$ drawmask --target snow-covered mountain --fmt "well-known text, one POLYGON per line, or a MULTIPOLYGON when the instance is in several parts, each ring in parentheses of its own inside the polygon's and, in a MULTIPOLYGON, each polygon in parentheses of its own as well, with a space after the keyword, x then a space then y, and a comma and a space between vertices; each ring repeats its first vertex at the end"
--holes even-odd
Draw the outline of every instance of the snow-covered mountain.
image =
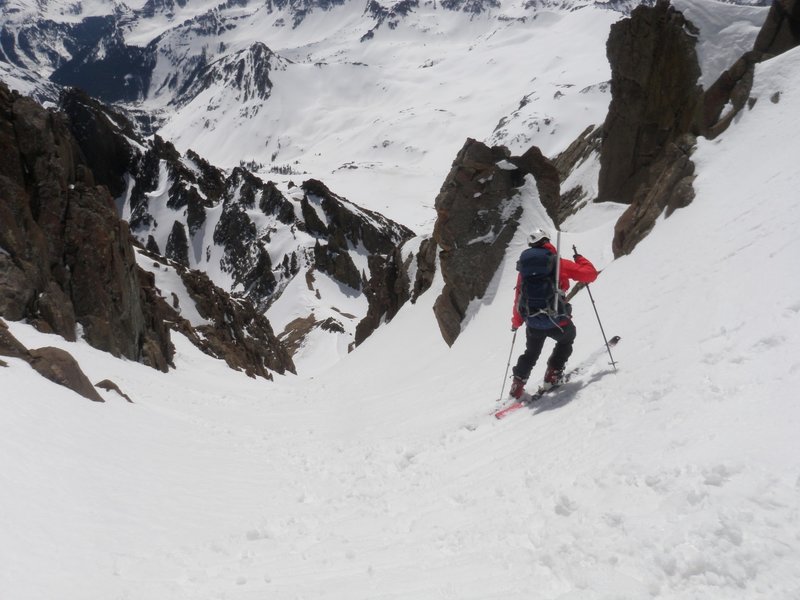
MULTIPOLYGON (((334 320, 326 334, 344 354, 356 339, 355 328, 374 302, 338 291, 342 280, 334 280, 321 303, 313 286, 305 285, 301 257, 314 247, 301 241, 289 248, 274 232, 270 217, 250 219, 253 207, 238 200, 243 166, 264 182, 273 182, 285 205, 295 202, 299 217, 303 180, 320 180, 333 195, 382 214, 424 235, 434 222, 433 201, 457 150, 477 132, 522 153, 539 132, 552 134, 536 138, 548 154, 563 150, 581 130, 602 120, 608 98, 605 68, 580 71, 575 65, 588 64, 602 52, 606 28, 622 14, 586 4, 574 14, 561 8, 492 3, 364 5, 355 2, 308 4, 201 3, 79 4, 16 2, 4 7, 2 73, 15 87, 32 92, 38 89, 20 79, 76 84, 107 100, 173 145, 185 158, 183 167, 165 162, 157 150, 148 153, 139 182, 131 172, 130 188, 115 191, 122 213, 143 245, 204 271, 223 289, 246 294, 266 311, 278 334, 298 319, 319 324, 334 320), (215 204, 219 195, 187 201, 180 189, 196 187, 202 196, 210 193, 192 181, 198 160, 226 170, 228 198, 200 228, 197 217, 215 204), (225 249, 217 218, 235 214, 254 223, 235 250, 225 249), (543 81, 530 74, 547 71, 551 60, 562 61, 576 79, 543 81), (581 41, 557 59, 546 58, 567 34, 581 41), (550 96, 575 110, 560 110, 564 120, 551 118, 550 96), (515 122, 522 104, 539 112, 515 122), (298 283, 281 302, 276 302, 296 274, 298 283), (532 85, 541 93, 532 99, 532 85)), ((348 253, 366 282, 373 278, 366 254, 354 239, 348 253)), ((339 357, 308 361, 326 367, 339 357)), ((39 98, 54 95, 47 87, 38 91, 39 98)), ((293 216, 279 226, 294 229, 293 216)), ((237 235, 245 230, 238 226, 227 233, 237 235)))
MULTIPOLYGON (((30 347, 51 344, 70 349, 93 379, 112 376, 135 404, 103 391, 105 405, 89 403, 37 376, 21 360, 6 358, 1 377, 2 522, 0 587, 13 598, 251 598, 555 598, 788 599, 797 596, 800 541, 796 439, 799 415, 795 391, 800 383, 797 280, 798 174, 794 167, 800 102, 800 54, 796 49, 756 66, 754 101, 719 139, 699 142, 695 202, 663 220, 631 255, 612 261, 609 242, 621 206, 593 204, 563 224, 565 245, 575 244, 604 271, 591 290, 606 331, 623 336, 614 353, 620 370, 613 375, 602 356, 600 332, 585 291, 574 300, 579 333, 573 364, 596 356, 586 375, 532 410, 497 423, 491 417, 512 340, 508 324, 516 254, 524 247, 525 229, 520 229, 487 296, 472 306, 468 325, 451 349, 440 340, 431 310, 435 293, 423 295, 324 377, 264 384, 230 372, 177 337, 177 370, 154 381, 151 370, 10 321, 11 332, 30 347)), ((529 227, 547 220, 534 187, 526 190, 524 224, 529 227)))
MULTIPOLYGON (((65 4, 59 1, 32 4, 20 0, 4 6, 1 71, 17 88, 35 90, 23 78, 83 86, 92 95, 113 102, 147 130, 155 130, 184 157, 183 164, 160 162, 175 151, 146 153, 141 179, 131 174, 129 189, 114 191, 122 213, 143 245, 205 271, 222 289, 245 294, 268 313, 278 333, 292 334, 290 324, 335 322, 326 334, 344 354, 356 339, 356 325, 365 320, 371 300, 339 292, 339 284, 362 291, 353 276, 336 280, 320 303, 312 286, 297 285, 281 303, 276 301, 295 277, 302 282, 305 271, 297 260, 312 249, 311 238, 288 247, 274 227, 294 229, 293 219, 255 216, 253 203, 240 202, 237 189, 251 176, 239 168, 243 166, 277 194, 300 215, 302 180, 320 180, 332 195, 386 216, 423 236, 430 233, 437 213, 430 209, 449 167, 467 137, 477 137, 521 155, 534 143, 550 158, 566 150, 580 134, 603 123, 610 97, 608 65, 603 58, 608 29, 630 7, 623 4, 499 2, 367 4, 352 1, 327 3, 175 2, 65 4), (192 181, 198 160, 225 170, 213 178, 228 200, 192 181), (190 202, 181 189, 199 189, 190 202)), ((702 22, 714 24, 714 46, 700 55, 711 74, 734 61, 756 32, 765 12, 762 8, 721 5, 714 10, 698 9, 702 22)), ((596 196, 597 160, 590 160, 572 172, 564 187, 580 199, 596 196)), ((346 253, 366 282, 374 278, 356 238, 346 253)), ((311 362, 327 366, 338 357, 311 362)), ((53 93, 44 87, 38 97, 53 93)))
MULTIPOLYGON (((299 177, 319 179, 341 196, 419 231, 432 227, 430 207, 453 157, 468 136, 504 145, 519 155, 535 142, 550 158, 562 151, 587 127, 602 123, 609 100, 608 68, 602 59, 608 30, 631 6, 585 2, 368 2, 229 2, 65 3, 60 0, 33 3, 17 0, 4 5, 0 70, 13 87, 29 92, 54 81, 79 86, 105 101, 114 101, 184 153, 189 148, 216 166, 230 169, 244 162, 254 167, 260 177, 284 184, 299 177)), ((701 61, 716 60, 702 82, 708 84, 734 61, 764 13, 764 9, 706 2, 696 9, 705 23, 714 25, 717 48, 701 49, 701 61)), ((54 95, 39 89, 39 97, 54 95)))
POLYGON ((599 117, 579 116, 582 112, 602 114, 608 101, 606 68, 596 69, 594 57, 603 53, 607 29, 623 13, 591 2, 407 2, 382 4, 377 2, 148 2, 142 5, 98 2, 66 3, 59 0, 33 4, 19 0, 3 7, 2 70, 24 92, 34 91, 23 78, 74 85, 106 101, 119 102, 148 128, 174 143, 182 153, 190 148, 215 165, 231 169, 242 161, 260 166, 266 179, 289 171, 317 178, 355 203, 380 212, 416 230, 431 222, 430 206, 453 156, 467 137, 488 136, 498 127, 492 139, 522 153, 536 136, 548 156, 556 154, 599 117), (552 110, 553 99, 572 105, 574 110, 552 110), (576 122, 556 120, 556 114, 573 114, 576 122), (522 127, 502 126, 517 115, 522 127), (570 74, 568 79, 543 75, 551 71, 570 74))
MULTIPOLYGON (((26 288, 38 327, 8 317, 0 322, 0 593, 16 599, 77 598, 544 598, 790 599, 800 593, 800 465, 796 450, 800 287, 794 274, 800 219, 796 198, 800 58, 793 5, 763 41, 765 8, 682 0, 691 26, 663 6, 615 29, 606 63, 606 40, 619 15, 589 5, 573 11, 547 10, 481 38, 494 7, 470 18, 457 11, 441 62, 413 71, 390 68, 391 45, 380 46, 384 62, 314 64, 276 44, 246 40, 195 73, 179 72, 180 103, 166 93, 139 100, 142 113, 159 107, 163 136, 145 140, 112 114, 87 110, 88 119, 48 114, 4 90, 0 140, 34 141, 0 156, 0 282, 17 273, 50 270, 57 285, 26 288), (509 330, 516 260, 532 227, 560 228, 562 248, 578 247, 603 273, 572 301, 579 333, 571 363, 585 370, 556 394, 502 422, 491 417, 507 365, 522 346, 509 330), (697 106, 699 135, 676 127, 687 107, 668 115, 666 141, 648 161, 631 205, 591 201, 597 194, 611 95, 636 69, 621 68, 615 46, 664 13, 688 51, 667 64, 696 65, 705 89, 677 90, 697 106), (233 372, 209 346, 225 335, 254 334, 255 315, 234 315, 236 299, 186 273, 181 263, 202 267, 232 290, 246 293, 254 283, 286 287, 266 312, 275 327, 335 295, 295 374, 277 371, 272 382, 233 372), (112 342, 147 342, 146 355, 170 318, 190 325, 169 331, 171 368, 148 369, 136 344, 119 358, 94 346, 111 318, 80 327, 64 311, 81 276, 99 284, 86 295, 122 305, 116 313, 127 318, 129 300, 180 307, 159 320, 146 310, 136 314, 137 336, 105 335, 112 342), (370 310, 344 278, 390 257, 407 268, 405 280, 367 276, 373 289, 390 286, 415 296, 350 354, 323 328, 370 310), (425 159, 386 144, 395 161, 330 172, 358 153, 371 127, 394 123, 393 140, 415 139, 425 159), (295 162, 263 160, 245 145, 281 106, 291 118, 273 126, 306 145, 295 162), (442 267, 460 253, 494 266, 472 296, 453 292, 460 271, 442 267), (100 404, 55 383, 68 375, 62 349, 74 358, 100 404), (107 188, 142 241, 172 260, 130 248, 107 188), (594 308, 609 335, 620 335, 616 374, 608 367, 594 308), (82 228, 74 211, 101 204, 108 227, 82 228), (321 267, 298 277, 288 249, 299 247, 321 267), (376 94, 366 75, 373 64, 384 64, 390 94, 376 94), (442 339, 441 299, 453 300, 456 335, 442 339), (656 192, 689 182, 692 194, 662 206, 656 192), (401 230, 373 211, 384 202, 389 216, 419 233, 400 246, 401 230), (121 300, 103 274, 108 263, 132 290, 121 300), (535 69, 520 88, 515 69, 524 46, 535 69), (210 109, 208 130, 190 130, 201 97, 210 109), (9 211, 9 192, 31 195, 30 211, 9 211), (316 93, 290 96, 280 79, 292 76, 316 93), (632 246, 614 245, 629 222, 642 223, 632 246), (225 170, 181 142, 183 134, 199 141, 225 170), (371 231, 388 231, 388 248, 369 252, 371 231), (225 266, 244 265, 263 276, 250 283, 225 266), (435 94, 421 72, 451 75, 435 94), (53 320, 73 330, 72 341, 46 331, 53 320), (119 143, 91 144, 98 130, 113 130, 119 143), (426 118, 446 101, 454 117, 426 118), (46 259, 22 250, 27 243, 49 251, 46 259), (445 182, 432 209, 431 181, 445 182), (419 100, 405 116, 396 110, 410 97, 419 100), (207 300, 222 311, 210 323, 207 300), (435 153, 449 159, 437 176, 435 153), (133 270, 148 286, 129 286, 133 270), (699 63, 686 40, 697 37, 699 63), (331 96, 347 100, 328 112, 331 96), (487 92, 474 83, 495 77, 487 92)), ((339 32, 350 5, 269 7, 293 18, 275 30, 302 32, 314 57, 313 30, 339 32)), ((146 45, 173 32, 171 19, 199 17, 209 6, 152 3, 133 8, 153 15, 124 31, 146 45)), ((395 40, 397 57, 421 58, 419 30, 399 17, 386 19, 366 40, 395 40)), ((629 123, 646 133, 657 113, 629 123)), ((4 80, 27 72, 3 62, 4 80)))

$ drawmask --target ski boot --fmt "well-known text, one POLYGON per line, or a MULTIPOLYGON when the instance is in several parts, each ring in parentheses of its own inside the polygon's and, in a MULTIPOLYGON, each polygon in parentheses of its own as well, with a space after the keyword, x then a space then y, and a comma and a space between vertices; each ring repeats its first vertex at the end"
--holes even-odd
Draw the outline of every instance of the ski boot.
POLYGON ((522 397, 527 380, 522 379, 514 375, 509 393, 509 395, 514 399, 518 400, 522 397))
POLYGON ((546 390, 560 385, 564 383, 564 371, 563 367, 558 369, 548 366, 544 377, 543 388, 546 390))

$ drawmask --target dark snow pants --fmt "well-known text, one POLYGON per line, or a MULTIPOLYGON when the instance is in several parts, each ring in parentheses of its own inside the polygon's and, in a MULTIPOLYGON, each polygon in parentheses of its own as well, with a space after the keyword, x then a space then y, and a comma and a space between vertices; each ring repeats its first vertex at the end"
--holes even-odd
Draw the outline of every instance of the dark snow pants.
POLYGON ((560 327, 555 327, 548 329, 534 329, 526 326, 526 351, 521 355, 512 371, 515 376, 523 380, 527 380, 542 351, 544 343, 548 337, 557 342, 548 360, 548 366, 557 369, 563 369, 573 350, 573 343, 577 334, 575 325, 570 320, 569 323, 560 327))

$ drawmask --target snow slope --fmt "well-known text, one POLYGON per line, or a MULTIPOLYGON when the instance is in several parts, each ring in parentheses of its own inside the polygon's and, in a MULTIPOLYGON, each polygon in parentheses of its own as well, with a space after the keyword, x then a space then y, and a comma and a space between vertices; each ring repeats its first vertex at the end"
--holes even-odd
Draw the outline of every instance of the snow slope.
POLYGON ((702 74, 699 82, 706 90, 714 83, 721 73, 730 68, 741 55, 743 48, 752 48, 756 38, 769 10, 769 6, 758 6, 736 5, 715 0, 674 0, 673 5, 685 15, 700 31, 697 52, 702 74))
MULTIPOLYGON (((335 368, 313 379, 252 380, 229 371, 178 338, 178 369, 167 375, 10 323, 11 330, 29 346, 52 344, 67 348, 78 357, 93 381, 110 376, 136 401, 132 405, 107 393, 105 405, 92 404, 36 376, 19 360, 0 370, 0 591, 5 599, 211 598, 442 599, 794 599, 800 595, 800 455, 797 450, 800 327, 800 281, 795 277, 800 217, 795 195, 800 183, 793 149, 800 137, 800 49, 758 66, 754 94, 759 100, 720 139, 700 142, 696 200, 659 224, 633 255, 612 262, 609 245, 619 206, 592 206, 565 225, 564 246, 575 244, 604 271, 591 289, 607 332, 623 336, 614 354, 621 367, 615 376, 600 357, 586 375, 529 411, 498 422, 491 418, 511 342, 509 323, 514 259, 524 243, 520 234, 488 294, 471 308, 469 322, 451 350, 440 339, 430 310, 440 282, 335 368)), ((574 301, 579 336, 573 361, 575 365, 602 345, 591 305, 583 292, 574 301)), ((533 185, 528 185, 527 227, 545 220, 533 185)))

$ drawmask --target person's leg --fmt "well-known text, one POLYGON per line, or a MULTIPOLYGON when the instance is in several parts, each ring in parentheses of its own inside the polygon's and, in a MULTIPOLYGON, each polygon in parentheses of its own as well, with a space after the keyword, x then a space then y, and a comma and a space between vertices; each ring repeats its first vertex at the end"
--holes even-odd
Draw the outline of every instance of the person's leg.
POLYGON ((515 377, 523 381, 527 381, 533 367, 536 363, 541 353, 545 339, 547 338, 547 332, 543 330, 539 330, 526 327, 526 348, 523 354, 519 356, 518 360, 512 372, 515 377))
POLYGON ((571 321, 566 325, 548 331, 548 336, 554 340, 556 344, 548 360, 548 367, 556 371, 562 371, 573 351, 573 344, 577 333, 575 325, 571 321))

